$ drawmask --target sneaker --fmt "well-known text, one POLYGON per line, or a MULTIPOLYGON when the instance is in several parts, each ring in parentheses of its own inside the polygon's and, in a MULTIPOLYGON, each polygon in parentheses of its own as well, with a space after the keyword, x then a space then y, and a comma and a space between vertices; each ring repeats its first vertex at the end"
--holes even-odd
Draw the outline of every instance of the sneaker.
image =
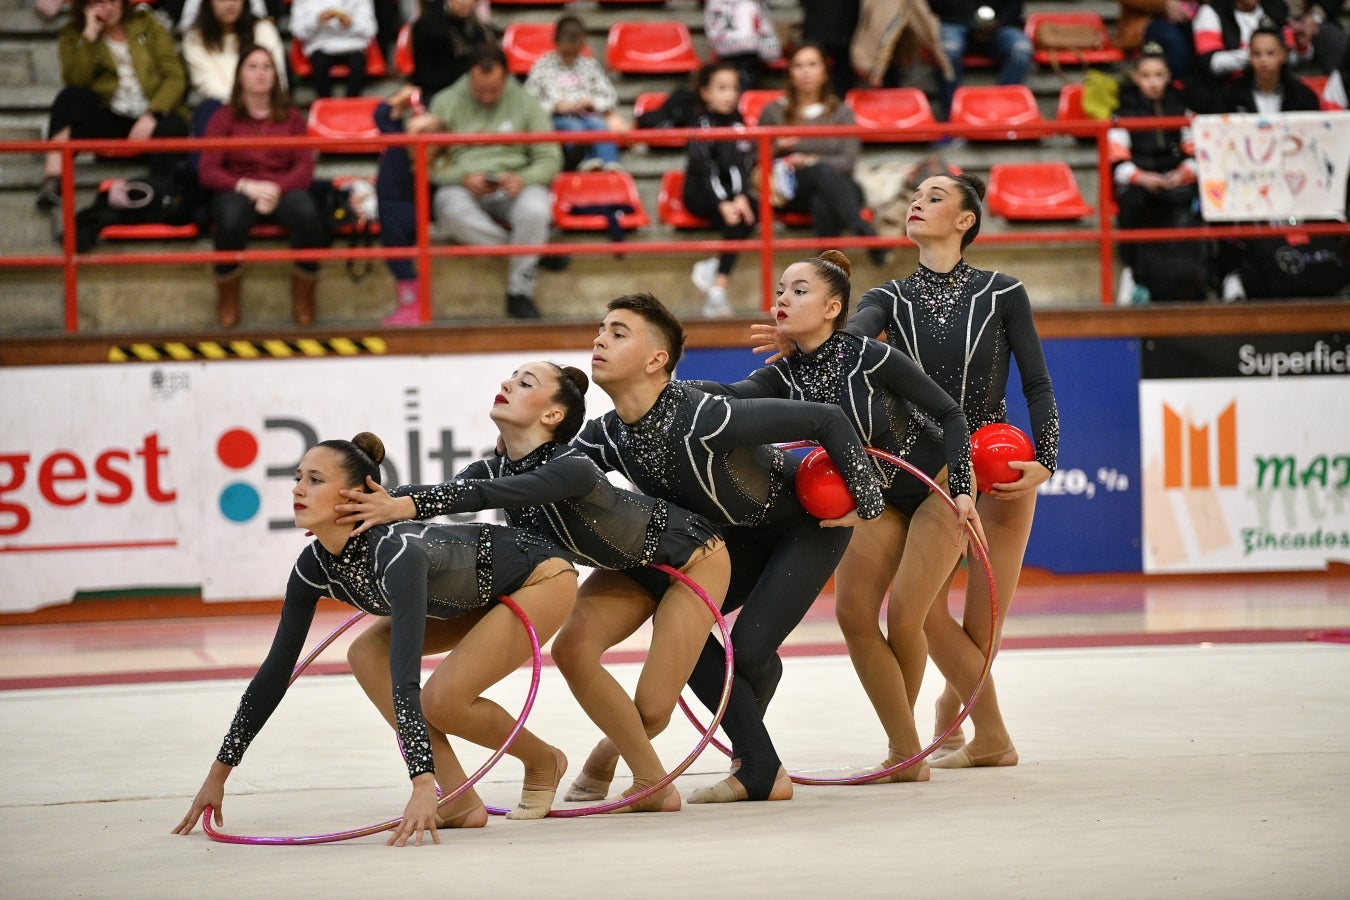
POLYGON ((692 282, 700 292, 706 294, 714 285, 719 263, 718 257, 710 257, 700 261, 693 266, 691 277, 692 282))
POLYGON ((1223 278, 1221 299, 1226 303, 1247 299, 1244 282, 1238 272, 1231 272, 1223 278))
POLYGON ((579 164, 577 170, 579 172, 593 172, 601 170, 605 163, 597 157, 588 157, 579 164))
POLYGON ((602 168, 606 171, 611 172, 620 172, 624 171, 623 165, 620 161, 614 160, 616 161, 609 161, 604 163, 602 168))
POLYGON ((411 304, 400 304, 392 314, 382 319, 382 327, 414 327, 424 324, 420 311, 415 303, 411 304))
POLYGON ((724 288, 712 286, 705 293, 702 312, 704 317, 715 318, 730 317, 735 314, 729 302, 724 288))
POLYGON ((1118 306, 1132 305, 1137 284, 1133 276, 1132 268, 1127 266, 1121 269, 1115 301, 1118 306))
POLYGON ((61 182, 59 177, 54 175, 47 175, 42 179, 35 202, 36 208, 42 211, 48 211, 60 205, 61 201, 61 182))
POLYGON ((536 319, 541 318, 541 314, 531 298, 522 294, 508 294, 506 299, 507 313, 509 317, 523 319, 536 319))

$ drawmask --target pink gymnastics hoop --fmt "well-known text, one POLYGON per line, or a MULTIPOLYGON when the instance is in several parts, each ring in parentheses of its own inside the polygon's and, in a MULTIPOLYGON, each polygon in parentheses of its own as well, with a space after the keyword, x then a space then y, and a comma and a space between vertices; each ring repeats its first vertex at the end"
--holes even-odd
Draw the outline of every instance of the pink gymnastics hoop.
MULTIPOLYGON (((700 731, 701 737, 693 750, 665 776, 650 786, 632 795, 602 802, 591 806, 551 809, 545 817, 558 818, 573 818, 606 813, 634 805, 664 790, 689 768, 708 745, 715 740, 713 733, 720 723, 728 706, 734 680, 734 659, 729 627, 719 607, 695 581, 684 573, 664 564, 651 564, 651 568, 658 570, 681 582, 703 600, 713 614, 723 638, 725 669, 723 688, 710 728, 700 731)), ((487 807, 491 815, 504 815, 508 810, 498 807, 487 807)))
MULTIPOLYGON (((541 647, 534 626, 526 614, 510 597, 503 595, 498 600, 516 615, 524 627, 531 645, 532 659, 532 673, 531 684, 521 711, 503 744, 464 782, 452 790, 441 795, 437 803, 438 811, 479 782, 508 750, 524 726, 525 720, 534 705, 540 683, 542 667, 541 647)), ((333 833, 302 836, 253 836, 233 835, 218 831, 211 825, 212 808, 208 805, 203 811, 201 820, 204 831, 213 840, 224 843, 239 844, 295 846, 339 842, 394 829, 404 820, 400 817, 357 829, 333 833)), ((367 614, 360 612, 348 619, 315 648, 294 670, 291 677, 291 684, 316 657, 340 635, 367 614)))
MULTIPOLYGON (((1001 641, 1001 626, 998 620, 998 596, 988 550, 971 524, 967 523, 966 528, 976 555, 983 568, 990 597, 991 615, 991 639, 979 679, 952 723, 914 756, 878 770, 837 778, 815 778, 790 774, 791 781, 795 784, 821 786, 860 785, 882 780, 925 759, 962 725, 981 696, 990 676, 994 659, 1001 641)), ((869 454, 884 460, 913 475, 925 484, 955 512, 959 510, 954 500, 928 476, 905 460, 873 447, 864 447, 869 454)), ((679 705, 696 729, 706 730, 681 696, 679 705)), ((781 449, 798 449, 817 445, 813 442, 802 441, 779 445, 781 449)), ((728 757, 732 757, 732 750, 715 738, 709 742, 728 757)), ((717 726, 709 726, 708 733, 717 726)))

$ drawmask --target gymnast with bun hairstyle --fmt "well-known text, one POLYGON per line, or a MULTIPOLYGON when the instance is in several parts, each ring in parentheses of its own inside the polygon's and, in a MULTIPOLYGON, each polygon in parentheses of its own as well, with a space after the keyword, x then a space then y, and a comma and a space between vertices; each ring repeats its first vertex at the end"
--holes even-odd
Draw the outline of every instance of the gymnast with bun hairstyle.
MULTIPOLYGON (((821 254, 789 265, 780 278, 772 311, 776 336, 790 352, 735 384, 694 383, 705 392, 742 398, 775 397, 833 404, 843 409, 863 442, 909 462, 950 491, 959 511, 958 515, 924 483, 875 456, 871 458, 886 501, 885 513, 864 523, 851 514, 840 522, 854 526, 853 535, 836 571, 836 612, 853 664, 886 732, 890 751, 882 769, 917 755, 922 750, 912 712, 928 657, 923 625, 929 609, 961 553, 967 521, 980 533, 971 480, 969 435, 961 408, 909 358, 884 343, 845 332, 851 290, 849 258, 835 249, 821 254), (884 635, 877 621, 888 589, 887 630, 884 635)), ((889 781, 924 781, 930 778, 926 764, 919 763, 890 774, 889 781)))
MULTIPOLYGON (((660 499, 615 487, 589 457, 568 445, 585 421, 585 395, 590 381, 582 370, 537 360, 519 366, 501 385, 489 414, 500 433, 500 455, 472 463, 446 484, 398 487, 390 494, 372 482, 369 493, 346 489, 341 522, 357 523, 355 534, 378 523, 503 508, 510 524, 542 535, 557 544, 574 562, 596 569, 582 584, 575 608, 552 645, 551 654, 582 707, 605 735, 567 794, 568 801, 605 799, 620 755, 629 764, 634 782, 623 794, 631 797, 667 775, 649 739, 664 729, 713 626, 714 616, 703 600, 681 582, 649 567, 660 563, 687 574, 720 607, 732 569, 725 544, 709 520, 660 499), (633 633, 650 618, 653 624, 650 648, 632 699, 600 663, 603 653, 633 633)), ((381 671, 386 653, 373 629, 352 645, 353 670, 381 671)), ((670 785, 661 793, 616 811, 666 812, 681 809, 679 793, 670 785)))
MULTIPOLYGON (((554 544, 533 532, 498 525, 401 523, 364 529, 338 522, 342 490, 378 482, 384 447, 377 436, 364 432, 349 440, 327 440, 306 451, 297 468, 293 493, 295 524, 316 537, 300 554, 289 579, 277 631, 267 656, 245 691, 215 762, 175 833, 188 834, 207 806, 214 808, 216 825, 223 825, 222 808, 225 782, 286 692, 320 597, 330 597, 381 618, 371 627, 387 640, 387 664, 381 674, 355 673, 372 701, 397 733, 413 788, 402 821, 387 842, 394 845, 421 844, 426 831, 439 844, 438 827, 483 827, 488 811, 472 789, 438 812, 438 792, 456 789, 468 779, 445 736, 451 733, 491 749, 501 746, 515 725, 515 718, 481 693, 532 658, 528 637, 513 613, 496 599, 507 594, 529 617, 542 644, 556 632, 575 602, 577 578, 573 565, 554 544), (425 682, 421 684, 421 656, 451 651, 425 682)), ((546 814, 566 763, 561 753, 524 728, 507 751, 525 765, 523 800, 507 817, 536 819, 546 814)))
MULTIPOLYGON (((1038 488, 1056 469, 1060 422, 1053 389, 1025 286, 1012 275, 973 268, 964 259, 965 250, 979 234, 985 185, 978 176, 967 174, 930 176, 916 189, 906 214, 906 234, 919 248, 919 266, 912 275, 876 287, 864 294, 846 330, 867 337, 882 335, 891 346, 908 356, 961 405, 973 434, 987 424, 1006 422, 1010 360, 1016 360, 1029 415, 1036 458, 1008 463, 1023 474, 1015 481, 997 484, 977 498, 998 596, 999 624, 1007 616, 1017 586, 1033 520, 1038 488)), ((931 656, 948 683, 937 703, 935 732, 939 734, 954 720, 982 673, 991 636, 990 600, 984 578, 969 578, 962 622, 955 621, 945 602, 934 603, 925 627, 931 656)), ((930 762, 937 769, 1016 765, 1018 756, 999 709, 992 677, 969 716, 976 734, 968 745, 959 730, 937 749, 930 762)), ((758 328, 761 339, 772 339, 772 329, 758 328)))

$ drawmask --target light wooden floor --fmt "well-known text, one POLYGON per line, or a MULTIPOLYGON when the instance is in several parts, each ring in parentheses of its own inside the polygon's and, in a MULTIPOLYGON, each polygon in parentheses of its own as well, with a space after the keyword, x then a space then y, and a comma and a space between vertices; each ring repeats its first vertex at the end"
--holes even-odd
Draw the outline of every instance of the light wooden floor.
MULTIPOLYGON (((996 673, 1002 705, 1023 761, 1016 768, 935 772, 929 784, 799 789, 792 802, 687 807, 677 814, 518 822, 495 819, 479 832, 442 832, 441 846, 391 850, 378 837, 308 848, 232 846, 170 834, 200 782, 273 623, 249 618, 0 629, 0 673, 9 685, 64 673, 81 676, 78 686, 0 690, 0 846, 5 847, 0 897, 366 897, 399 894, 514 897, 978 896, 991 897, 1342 897, 1347 889, 1350 767, 1350 645, 1306 637, 1338 637, 1350 623, 1350 596, 1342 578, 1208 590, 1199 582, 1090 590, 1070 583, 1023 590, 996 673), (174 673, 196 668, 228 678, 184 681, 174 673)), ((225 808, 227 830, 245 834, 325 834, 398 815, 408 788, 392 737, 347 674, 302 677, 231 780, 225 808)), ((886 742, 826 614, 818 609, 789 644, 784 679, 767 719, 780 753, 795 772, 841 772, 879 762, 886 742)), ((576 706, 555 669, 547 666, 530 728, 568 753, 574 774, 598 733, 576 706)), ((520 765, 507 759, 480 786, 487 803, 509 806, 519 790, 520 765)), ((708 751, 677 784, 683 795, 722 776, 726 761, 708 751)), ((680 719, 657 742, 663 759, 674 765, 694 744, 696 733, 680 719)), ((522 670, 491 692, 507 708, 518 708, 529 680, 522 670)), ((930 670, 918 711, 926 733, 938 677, 930 670)), ((637 666, 618 661, 615 672, 630 685, 637 666)), ((475 765, 486 753, 465 748, 465 763, 475 765)))

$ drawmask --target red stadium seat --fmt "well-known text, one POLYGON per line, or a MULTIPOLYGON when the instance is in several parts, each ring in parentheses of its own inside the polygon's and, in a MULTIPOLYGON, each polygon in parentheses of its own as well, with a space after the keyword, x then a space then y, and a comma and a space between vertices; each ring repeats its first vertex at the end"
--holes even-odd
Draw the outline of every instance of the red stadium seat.
POLYGON ((348 98, 316 98, 310 106, 307 123, 308 135, 322 137, 338 143, 333 146, 325 145, 321 151, 325 153, 377 153, 379 148, 346 148, 340 145, 341 141, 378 136, 380 132, 374 121, 374 111, 384 99, 378 96, 368 97, 363 96, 348 98))
POLYGON ((634 22, 616 22, 609 30, 607 42, 606 63, 611 70, 626 74, 675 74, 692 72, 699 67, 700 61, 694 47, 692 36, 684 23, 679 21, 634 22))
POLYGON ((1083 108, 1083 85, 1079 83, 1070 83, 1063 86, 1060 92, 1057 106, 1056 119, 1060 121, 1076 121, 1089 119, 1083 108))
POLYGON ((620 212, 618 220, 624 230, 648 226, 651 222, 641 202, 634 178, 624 171, 597 171, 593 172, 568 172, 558 175, 553 181, 550 189, 553 221, 561 229, 575 231, 604 231, 610 228, 609 216, 598 212, 575 212, 590 207, 618 206, 631 208, 631 212, 620 212))
MULTIPOLYGON (((812 217, 810 213, 806 212, 786 210, 780 210, 774 212, 774 218, 789 227, 809 227, 812 223, 812 217)), ((865 207, 861 210, 861 217, 868 222, 874 221, 874 213, 871 208, 865 207)))
POLYGON ((1092 12, 1047 12, 1028 14, 1025 25, 1025 33, 1036 47, 1032 58, 1040 65, 1050 65, 1056 57, 1059 65, 1110 65, 1124 60, 1124 54, 1112 44, 1109 32, 1101 16, 1092 12), (1038 38, 1038 30, 1047 23, 1086 26, 1092 28, 1099 40, 1096 48, 1081 50, 1044 50, 1038 38))
POLYGON ((1027 86, 1019 85, 963 86, 956 89, 953 96, 950 120, 952 124, 977 125, 1013 125, 1040 122, 1042 118, 1034 96, 1027 86))
POLYGON ((934 123, 935 119, 926 96, 920 89, 911 87, 895 88, 853 89, 846 94, 845 102, 851 110, 858 125, 874 129, 919 127, 934 123))
POLYGON ((402 76, 409 76, 413 73, 415 66, 412 44, 412 22, 402 25, 397 36, 393 61, 394 72, 402 76))
POLYGON ((1069 165, 1061 161, 1048 162, 995 164, 991 167, 987 196, 989 211, 1011 221, 1059 221, 1080 219, 1093 214, 1093 208, 1084 201, 1069 165))
POLYGON ((682 196, 685 174, 682 170, 672 170, 664 173, 660 183, 658 198, 658 214, 660 221, 676 229, 705 229, 713 227, 709 220, 694 215, 688 211, 683 202, 682 196))
POLYGON ((1303 76, 1300 80, 1318 95, 1320 108, 1324 111, 1340 111, 1341 107, 1323 97, 1324 92, 1328 81, 1329 76, 1303 76))
POLYGON ((770 104, 785 96, 784 91, 768 89, 750 89, 741 93, 738 103, 738 110, 745 124, 749 126, 757 125, 764 109, 770 104))
MULTIPOLYGON (((153 240, 192 239, 198 237, 200 228, 194 223, 175 225, 152 223, 142 224, 118 224, 105 226, 98 235, 104 240, 153 240)), ((105 179, 99 186, 100 191, 110 190, 113 179, 105 179)))
MULTIPOLYGON (((554 49, 554 35, 555 27, 554 23, 514 22, 507 26, 503 35, 502 49, 507 59, 509 71, 518 75, 527 75, 530 69, 538 58, 554 49)), ((583 44, 582 55, 593 56, 589 46, 583 44)))
MULTIPOLYGON (((313 72, 313 68, 305 54, 303 42, 293 38, 288 51, 288 64, 293 75, 298 78, 309 78, 313 72)), ((373 78, 388 76, 388 70, 383 56, 375 39, 371 40, 366 49, 367 75, 373 78)), ((331 77, 342 78, 348 74, 348 68, 343 65, 335 65, 331 71, 331 77)))
MULTIPOLYGON (((645 92, 639 94, 634 102, 633 113, 635 119, 647 112, 658 109, 666 100, 669 95, 665 92, 645 92)), ((684 139, 678 138, 645 138, 643 142, 650 147, 683 147, 686 143, 684 139)))

